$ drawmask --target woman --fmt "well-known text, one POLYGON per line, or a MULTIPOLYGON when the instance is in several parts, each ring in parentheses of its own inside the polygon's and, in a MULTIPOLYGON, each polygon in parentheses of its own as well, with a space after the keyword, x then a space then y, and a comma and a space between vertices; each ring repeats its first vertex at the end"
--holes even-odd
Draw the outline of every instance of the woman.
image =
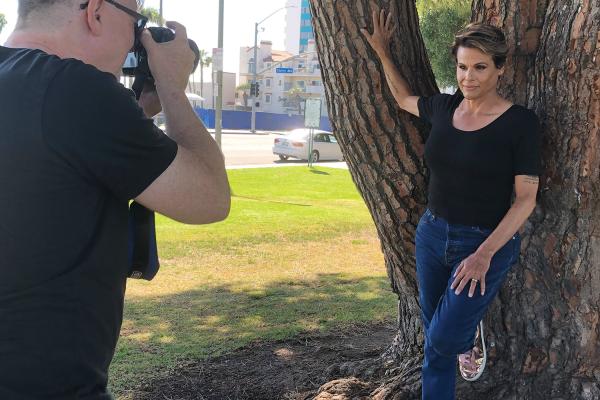
POLYGON ((428 208, 419 222, 416 233, 416 259, 420 301, 425 334, 424 359, 422 374, 422 398, 428 400, 454 399, 457 355, 461 373, 466 380, 476 380, 485 368, 485 352, 482 320, 484 313, 502 285, 510 268, 518 260, 520 248, 519 229, 535 208, 540 171, 539 150, 539 122, 532 111, 503 99, 497 92, 498 81, 503 73, 508 49, 504 35, 498 28, 483 24, 470 24, 456 36, 452 52, 456 61, 457 82, 460 91, 453 95, 441 94, 425 97, 414 96, 392 61, 389 43, 392 31, 391 16, 382 11, 373 13, 374 31, 361 30, 381 60, 389 86, 400 107, 430 123, 432 128, 425 145, 425 161, 429 168, 428 208), (476 336, 483 346, 473 346, 476 336), (513 187, 515 197, 512 203, 513 187))

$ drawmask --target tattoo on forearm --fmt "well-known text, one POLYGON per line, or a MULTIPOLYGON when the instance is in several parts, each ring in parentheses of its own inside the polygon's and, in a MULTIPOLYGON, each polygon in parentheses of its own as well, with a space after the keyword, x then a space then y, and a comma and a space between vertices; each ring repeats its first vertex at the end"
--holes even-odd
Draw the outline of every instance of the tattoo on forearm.
POLYGON ((539 178, 538 176, 528 175, 526 176, 525 177, 525 183, 534 184, 539 184, 539 178))

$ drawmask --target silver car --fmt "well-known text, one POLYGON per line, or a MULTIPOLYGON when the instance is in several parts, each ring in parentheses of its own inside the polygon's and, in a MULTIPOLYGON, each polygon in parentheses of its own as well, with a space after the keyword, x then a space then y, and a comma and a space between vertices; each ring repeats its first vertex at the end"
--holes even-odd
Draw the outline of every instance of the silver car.
MULTIPOLYGON (((286 160, 291 157, 303 160, 309 160, 309 129, 297 129, 292 131, 288 134, 278 138, 274 139, 273 154, 278 155, 281 160, 286 160)), ((331 132, 321 131, 315 131, 313 138, 312 162, 327 160, 343 160, 343 156, 339 145, 335 137, 331 132)))

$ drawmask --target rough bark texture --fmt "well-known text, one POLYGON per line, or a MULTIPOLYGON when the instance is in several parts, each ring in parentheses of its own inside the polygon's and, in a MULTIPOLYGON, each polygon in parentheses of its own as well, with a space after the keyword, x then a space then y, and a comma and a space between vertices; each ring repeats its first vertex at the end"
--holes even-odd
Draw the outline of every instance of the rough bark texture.
POLYGON ((516 51, 509 64, 512 74, 502 82, 501 92, 510 99, 534 109, 544 123, 544 174, 542 178, 538 209, 526 226, 527 236, 523 243, 521 263, 515 270, 487 318, 495 337, 497 366, 490 368, 486 381, 493 387, 503 378, 512 386, 506 393, 518 398, 600 399, 600 327, 598 323, 600 304, 599 192, 600 116, 600 0, 564 1, 538 0, 507 2, 477 0, 473 6, 473 19, 489 22, 503 28, 516 51))
POLYGON ((371 11, 379 5, 394 12, 398 40, 394 41, 392 50, 396 62, 416 93, 433 94, 437 89, 418 27, 418 19, 414 1, 360 1, 312 1, 313 22, 332 122, 354 180, 370 210, 378 230, 392 287, 399 297, 399 333, 387 356, 401 354, 408 370, 418 364, 423 340, 417 296, 414 257, 414 239, 415 229, 426 202, 426 172, 423 160, 423 139, 427 129, 419 120, 400 110, 387 86, 381 66, 371 48, 359 31, 360 27, 371 26, 371 11))
MULTIPOLYGON (((482 380, 474 384, 460 383, 458 390, 460 399, 600 399, 600 230, 600 57, 600 0, 474 0, 472 20, 484 20, 503 28, 513 49, 500 90, 503 95, 536 111, 544 126, 544 167, 538 208, 525 226, 521 262, 516 266, 486 317, 491 361, 482 380)), ((414 0, 311 0, 316 37, 332 124, 349 165, 352 176, 376 223, 392 287, 399 297, 399 333, 387 353, 377 361, 388 370, 386 377, 365 387, 365 375, 355 368, 347 370, 362 380, 342 383, 349 387, 373 389, 368 398, 385 399, 408 399, 418 396, 422 336, 416 292, 414 260, 414 230, 426 199, 426 171, 422 160, 425 126, 399 109, 387 87, 381 65, 358 30, 365 25, 371 28, 370 12, 381 7, 393 10, 397 27, 392 47, 396 63, 416 94, 429 95, 437 91, 419 32, 414 0)), ((323 387, 320 399, 336 393, 339 399, 352 397, 340 395, 340 382, 323 387)))

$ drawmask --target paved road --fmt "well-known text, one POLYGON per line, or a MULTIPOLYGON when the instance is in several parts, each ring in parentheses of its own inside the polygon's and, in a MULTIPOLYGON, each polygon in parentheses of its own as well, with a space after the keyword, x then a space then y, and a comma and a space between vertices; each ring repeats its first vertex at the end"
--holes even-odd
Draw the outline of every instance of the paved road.
POLYGON ((224 134, 222 137, 222 147, 225 157, 227 166, 240 165, 265 164, 270 164, 280 159, 272 153, 272 148, 274 140, 279 135, 271 134, 264 135, 242 134, 224 134))
MULTIPOLYGON (((250 134, 235 134, 231 133, 222 135, 222 147, 226 162, 227 168, 254 167, 260 167, 306 165, 306 161, 295 160, 281 161, 278 156, 272 153, 273 140, 280 135, 274 134, 262 134, 258 135, 250 134)), ((338 168, 346 168, 345 162, 321 162, 316 165, 338 168)))

